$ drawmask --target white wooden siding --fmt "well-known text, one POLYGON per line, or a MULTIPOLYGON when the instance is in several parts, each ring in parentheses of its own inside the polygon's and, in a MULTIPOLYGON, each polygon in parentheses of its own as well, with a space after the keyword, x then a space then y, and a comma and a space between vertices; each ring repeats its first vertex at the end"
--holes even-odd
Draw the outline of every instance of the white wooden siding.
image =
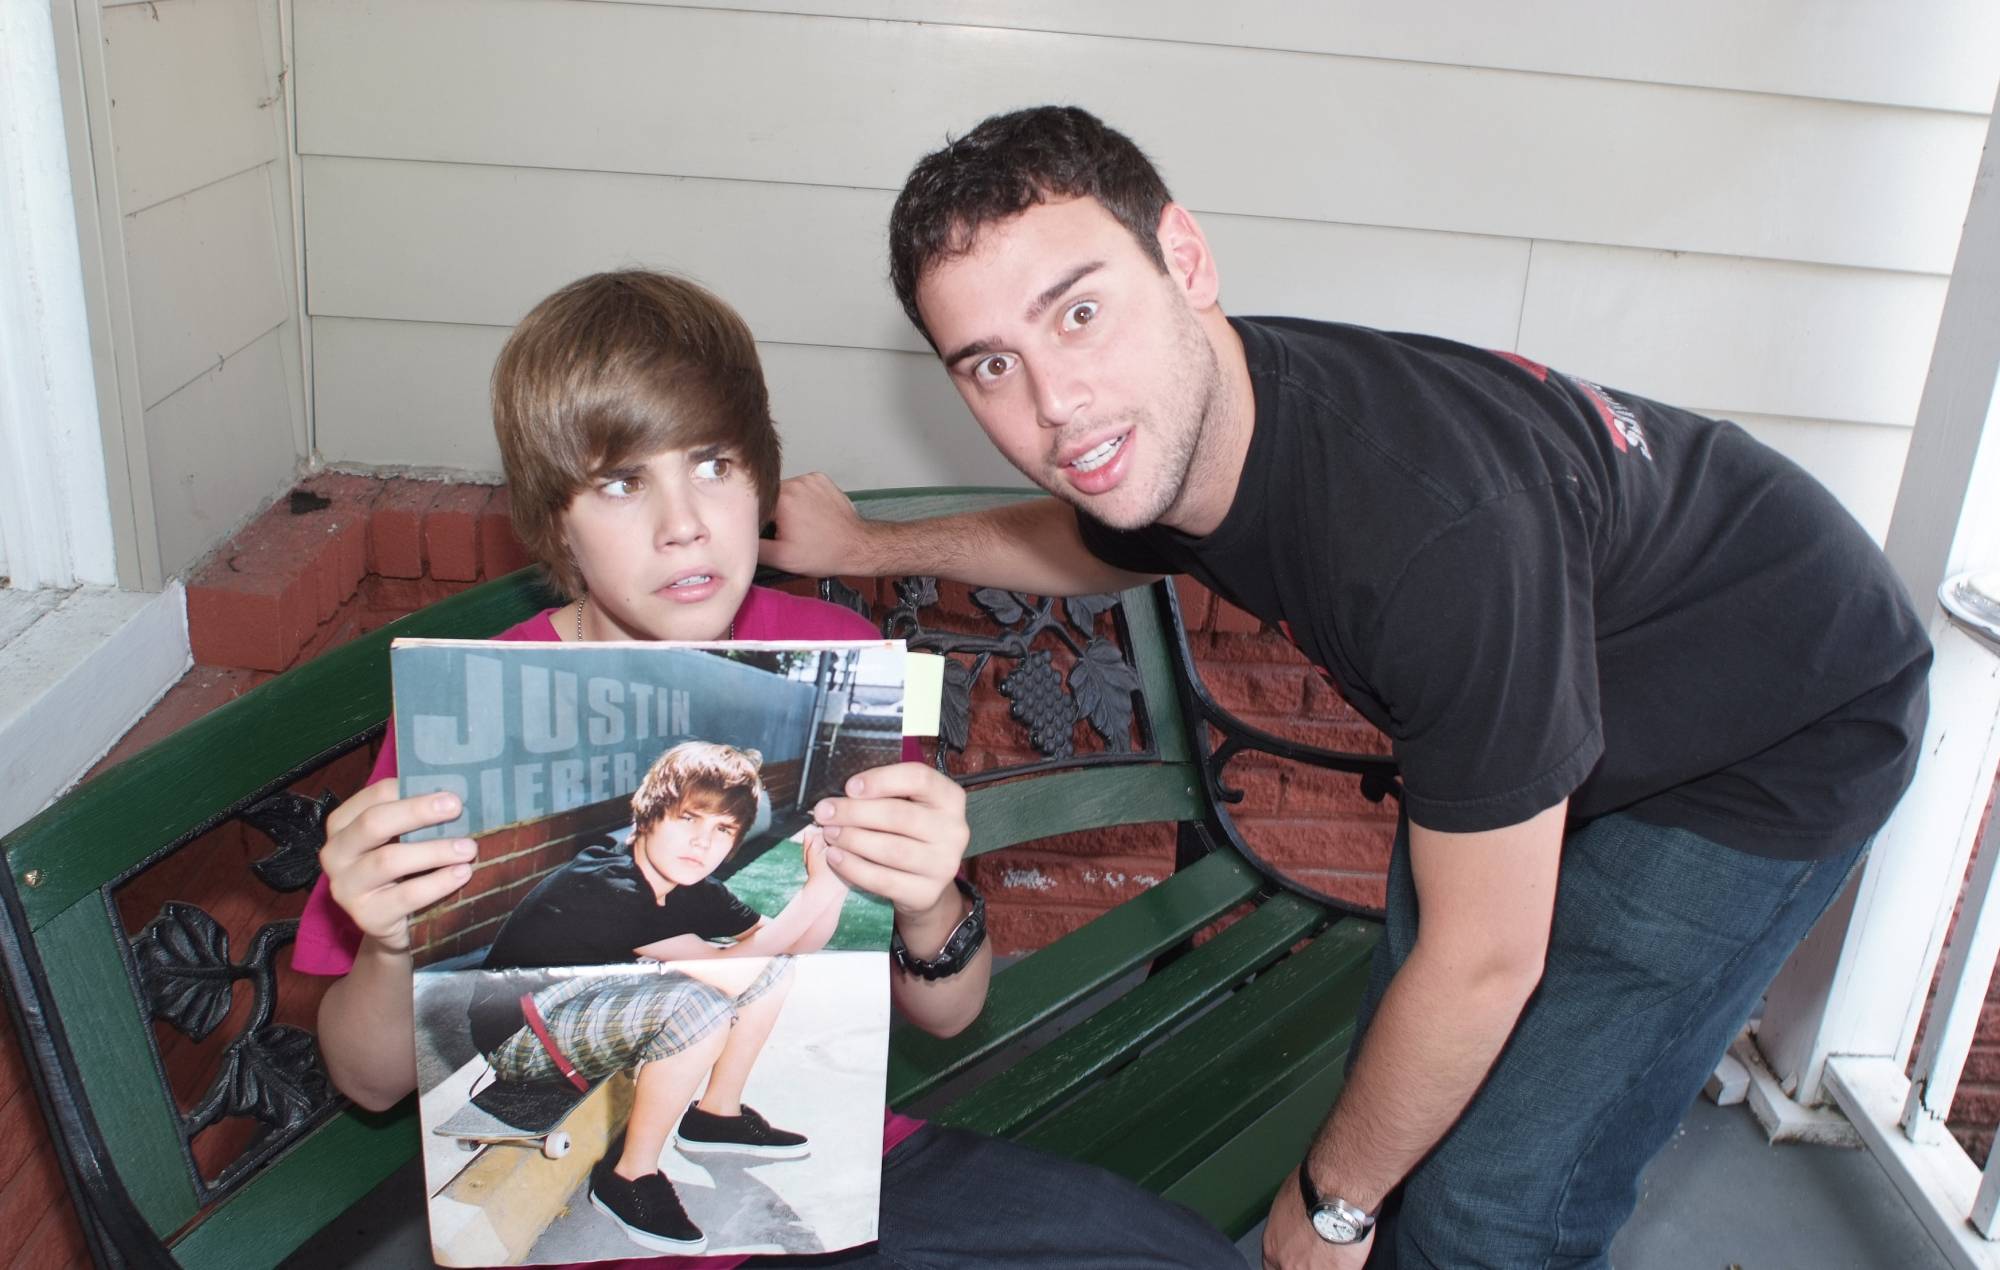
POLYGON ((1985 0, 1841 0, 1747 3, 1742 0, 1681 0, 1677 3, 1605 3, 1601 0, 1535 0, 1529 4, 1468 4, 1463 0, 1318 0, 1306 5, 1294 0, 1108 0, 815 0, 625 0, 630 2, 724 9, 799 12, 1326 53, 1902 105, 1985 114, 1994 99, 1996 67, 1991 51, 2000 41, 2000 9, 1985 0))
MULTIPOLYGON (((931 354, 763 343, 759 349, 784 443, 786 470, 836 472, 853 488, 942 483, 1020 484, 1020 477, 981 439, 931 354)), ((338 427, 354 461, 498 474, 500 465, 487 407, 491 366, 507 333, 506 327, 321 318, 312 326, 321 428, 338 427)))
POLYGON ((492 468, 485 379, 504 327, 560 283, 594 269, 641 263, 693 274, 742 309, 761 342, 787 434, 788 471, 821 466, 849 485, 1008 478, 907 326, 884 281, 886 208, 911 161, 991 111, 1049 99, 1085 104, 1138 139, 1210 232, 1231 313, 1286 312, 1427 332, 1520 351, 1605 382, 1739 419, 1818 473, 1878 535, 1893 492, 2000 65, 2000 10, 1982 0, 1923 0, 1912 8, 1779 0, 1614 6, 1559 0, 1486 14, 1436 0, 1389 8, 1347 0, 1322 5, 861 0, 678 4, 565 0, 295 0, 318 448, 334 460, 492 468))
POLYGON ((162 201, 283 157, 282 139, 270 120, 272 90, 265 70, 257 0, 168 0, 164 3, 107 6, 103 19, 105 74, 114 87, 111 110, 119 186, 124 212, 134 215, 162 201))
POLYGON ((1195 209, 1948 272, 1985 125, 1975 116, 1440 65, 1148 41, 1089 39, 1039 32, 541 0, 444 0, 377 7, 309 0, 298 10, 302 151, 896 189, 914 157, 990 110, 1073 99, 1128 127, 1161 165, 1180 198, 1195 209))
POLYGON ((104 354, 136 361, 136 394, 99 407, 117 411, 128 436, 129 485, 150 493, 149 521, 138 528, 152 539, 161 578, 182 571, 288 483, 304 450, 305 411, 279 11, 285 0, 156 0, 135 4, 108 3, 77 23, 83 42, 84 78, 97 86, 91 104, 90 143, 97 156, 98 232, 107 271, 123 275, 127 286, 108 289, 100 325, 130 347, 104 354))
POLYGON ((272 328, 147 410, 152 490, 162 556, 177 570, 202 557, 234 529, 241 519, 287 487, 298 463, 288 420, 292 370, 288 363, 297 355, 290 323, 272 328))

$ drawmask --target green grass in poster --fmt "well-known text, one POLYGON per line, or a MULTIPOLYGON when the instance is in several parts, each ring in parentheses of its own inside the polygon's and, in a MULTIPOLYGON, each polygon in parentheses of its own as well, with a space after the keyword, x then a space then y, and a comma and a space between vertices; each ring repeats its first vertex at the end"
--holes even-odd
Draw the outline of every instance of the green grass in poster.
MULTIPOLYGON (((803 850, 795 838, 776 844, 726 880, 727 887, 742 901, 768 917, 776 916, 804 884, 803 850)), ((893 909, 888 903, 859 891, 848 892, 837 929, 826 947, 832 950, 887 951, 893 922, 893 909)))

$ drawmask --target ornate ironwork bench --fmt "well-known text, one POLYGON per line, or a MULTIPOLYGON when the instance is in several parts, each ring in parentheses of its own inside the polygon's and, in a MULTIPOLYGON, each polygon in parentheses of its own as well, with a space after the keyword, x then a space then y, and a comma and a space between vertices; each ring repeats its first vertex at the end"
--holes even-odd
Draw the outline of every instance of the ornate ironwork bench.
MULTIPOLYGON (((1076 830, 1159 821, 1178 824, 1175 874, 999 974, 980 1021, 949 1041, 898 1028, 891 1047, 890 1102, 946 1104, 933 1117, 1100 1163, 1190 1206, 1234 1234, 1254 1225, 1338 1089, 1376 930, 1367 913, 1292 886, 1261 867, 1231 823, 1224 765, 1252 749, 1355 774, 1370 799, 1396 793, 1388 759, 1308 749, 1253 730, 1217 708, 1196 678, 1171 585, 1061 602, 992 591, 972 596, 979 614, 947 612, 931 579, 911 578, 872 612, 887 634, 950 655, 940 760, 967 785, 975 854, 1076 830), (965 752, 979 683, 994 683, 1033 748, 1029 761, 1004 767, 965 752), (1194 934, 1237 911, 1241 918, 1197 947, 1194 934)), ((307 797, 321 768, 367 743, 390 709, 386 649, 394 636, 484 637, 551 602, 524 572, 443 601, 273 680, 77 789, 6 839, 0 932, 10 1008, 94 1255, 104 1265, 271 1266, 416 1152, 414 1103, 380 1116, 358 1112, 329 1088, 284 952, 296 927, 297 893, 312 882, 327 798, 307 797)), ((939 489, 858 496, 867 515, 905 520, 1021 496, 1005 491, 939 489)), ((859 594, 830 581, 821 593, 868 610, 859 594)))

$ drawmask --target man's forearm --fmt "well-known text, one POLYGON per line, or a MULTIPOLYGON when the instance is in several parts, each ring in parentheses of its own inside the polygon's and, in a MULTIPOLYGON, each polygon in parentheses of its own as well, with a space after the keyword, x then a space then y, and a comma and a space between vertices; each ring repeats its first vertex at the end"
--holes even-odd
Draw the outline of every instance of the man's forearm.
POLYGON ((1074 511, 1054 498, 1044 498, 976 512, 912 522, 869 522, 867 556, 860 571, 877 576, 923 573, 975 586, 988 586, 1037 595, 1074 595, 1116 592, 1151 580, 1147 576, 1123 571, 1096 558, 1082 542, 1074 511))
POLYGON ((1518 976, 1473 976, 1425 955, 1421 942, 1394 977, 1377 1010, 1342 1095, 1308 1153, 1306 1164, 1317 1189, 1371 1212, 1458 1120, 1509 1038, 1534 984, 1518 976))

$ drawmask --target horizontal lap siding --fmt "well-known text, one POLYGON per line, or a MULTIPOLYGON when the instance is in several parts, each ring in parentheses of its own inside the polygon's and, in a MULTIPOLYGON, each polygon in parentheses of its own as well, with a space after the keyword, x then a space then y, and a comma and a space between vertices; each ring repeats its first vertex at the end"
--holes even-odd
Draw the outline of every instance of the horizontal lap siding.
POLYGON ((140 530, 156 536, 163 573, 182 572, 291 478, 299 458, 304 409, 276 0, 159 0, 154 4, 106 6, 102 16, 104 90, 109 103, 107 127, 92 143, 113 156, 99 207, 117 209, 114 274, 125 278, 137 383, 131 387, 139 417, 132 453, 145 456, 132 477, 150 492, 151 523, 140 530))
POLYGON ((856 485, 1015 479, 983 443, 884 283, 886 208, 913 158, 990 111, 1045 100, 1076 100, 1133 132, 1211 232, 1231 313, 1282 312, 1424 331, 1525 353, 1603 381, 1724 415, 1787 421, 1759 432, 1814 469, 1878 534, 1886 522, 2000 62, 1989 5, 1935 0, 1895 20, 1792 2, 1611 15, 1576 0, 1502 17, 1359 6, 950 4, 680 5, 534 0, 367 6, 300 0, 297 49, 319 449, 335 461, 496 468, 484 397, 493 351, 527 306, 586 271, 638 264, 691 273, 743 310, 766 356, 791 472, 818 468, 856 485))

